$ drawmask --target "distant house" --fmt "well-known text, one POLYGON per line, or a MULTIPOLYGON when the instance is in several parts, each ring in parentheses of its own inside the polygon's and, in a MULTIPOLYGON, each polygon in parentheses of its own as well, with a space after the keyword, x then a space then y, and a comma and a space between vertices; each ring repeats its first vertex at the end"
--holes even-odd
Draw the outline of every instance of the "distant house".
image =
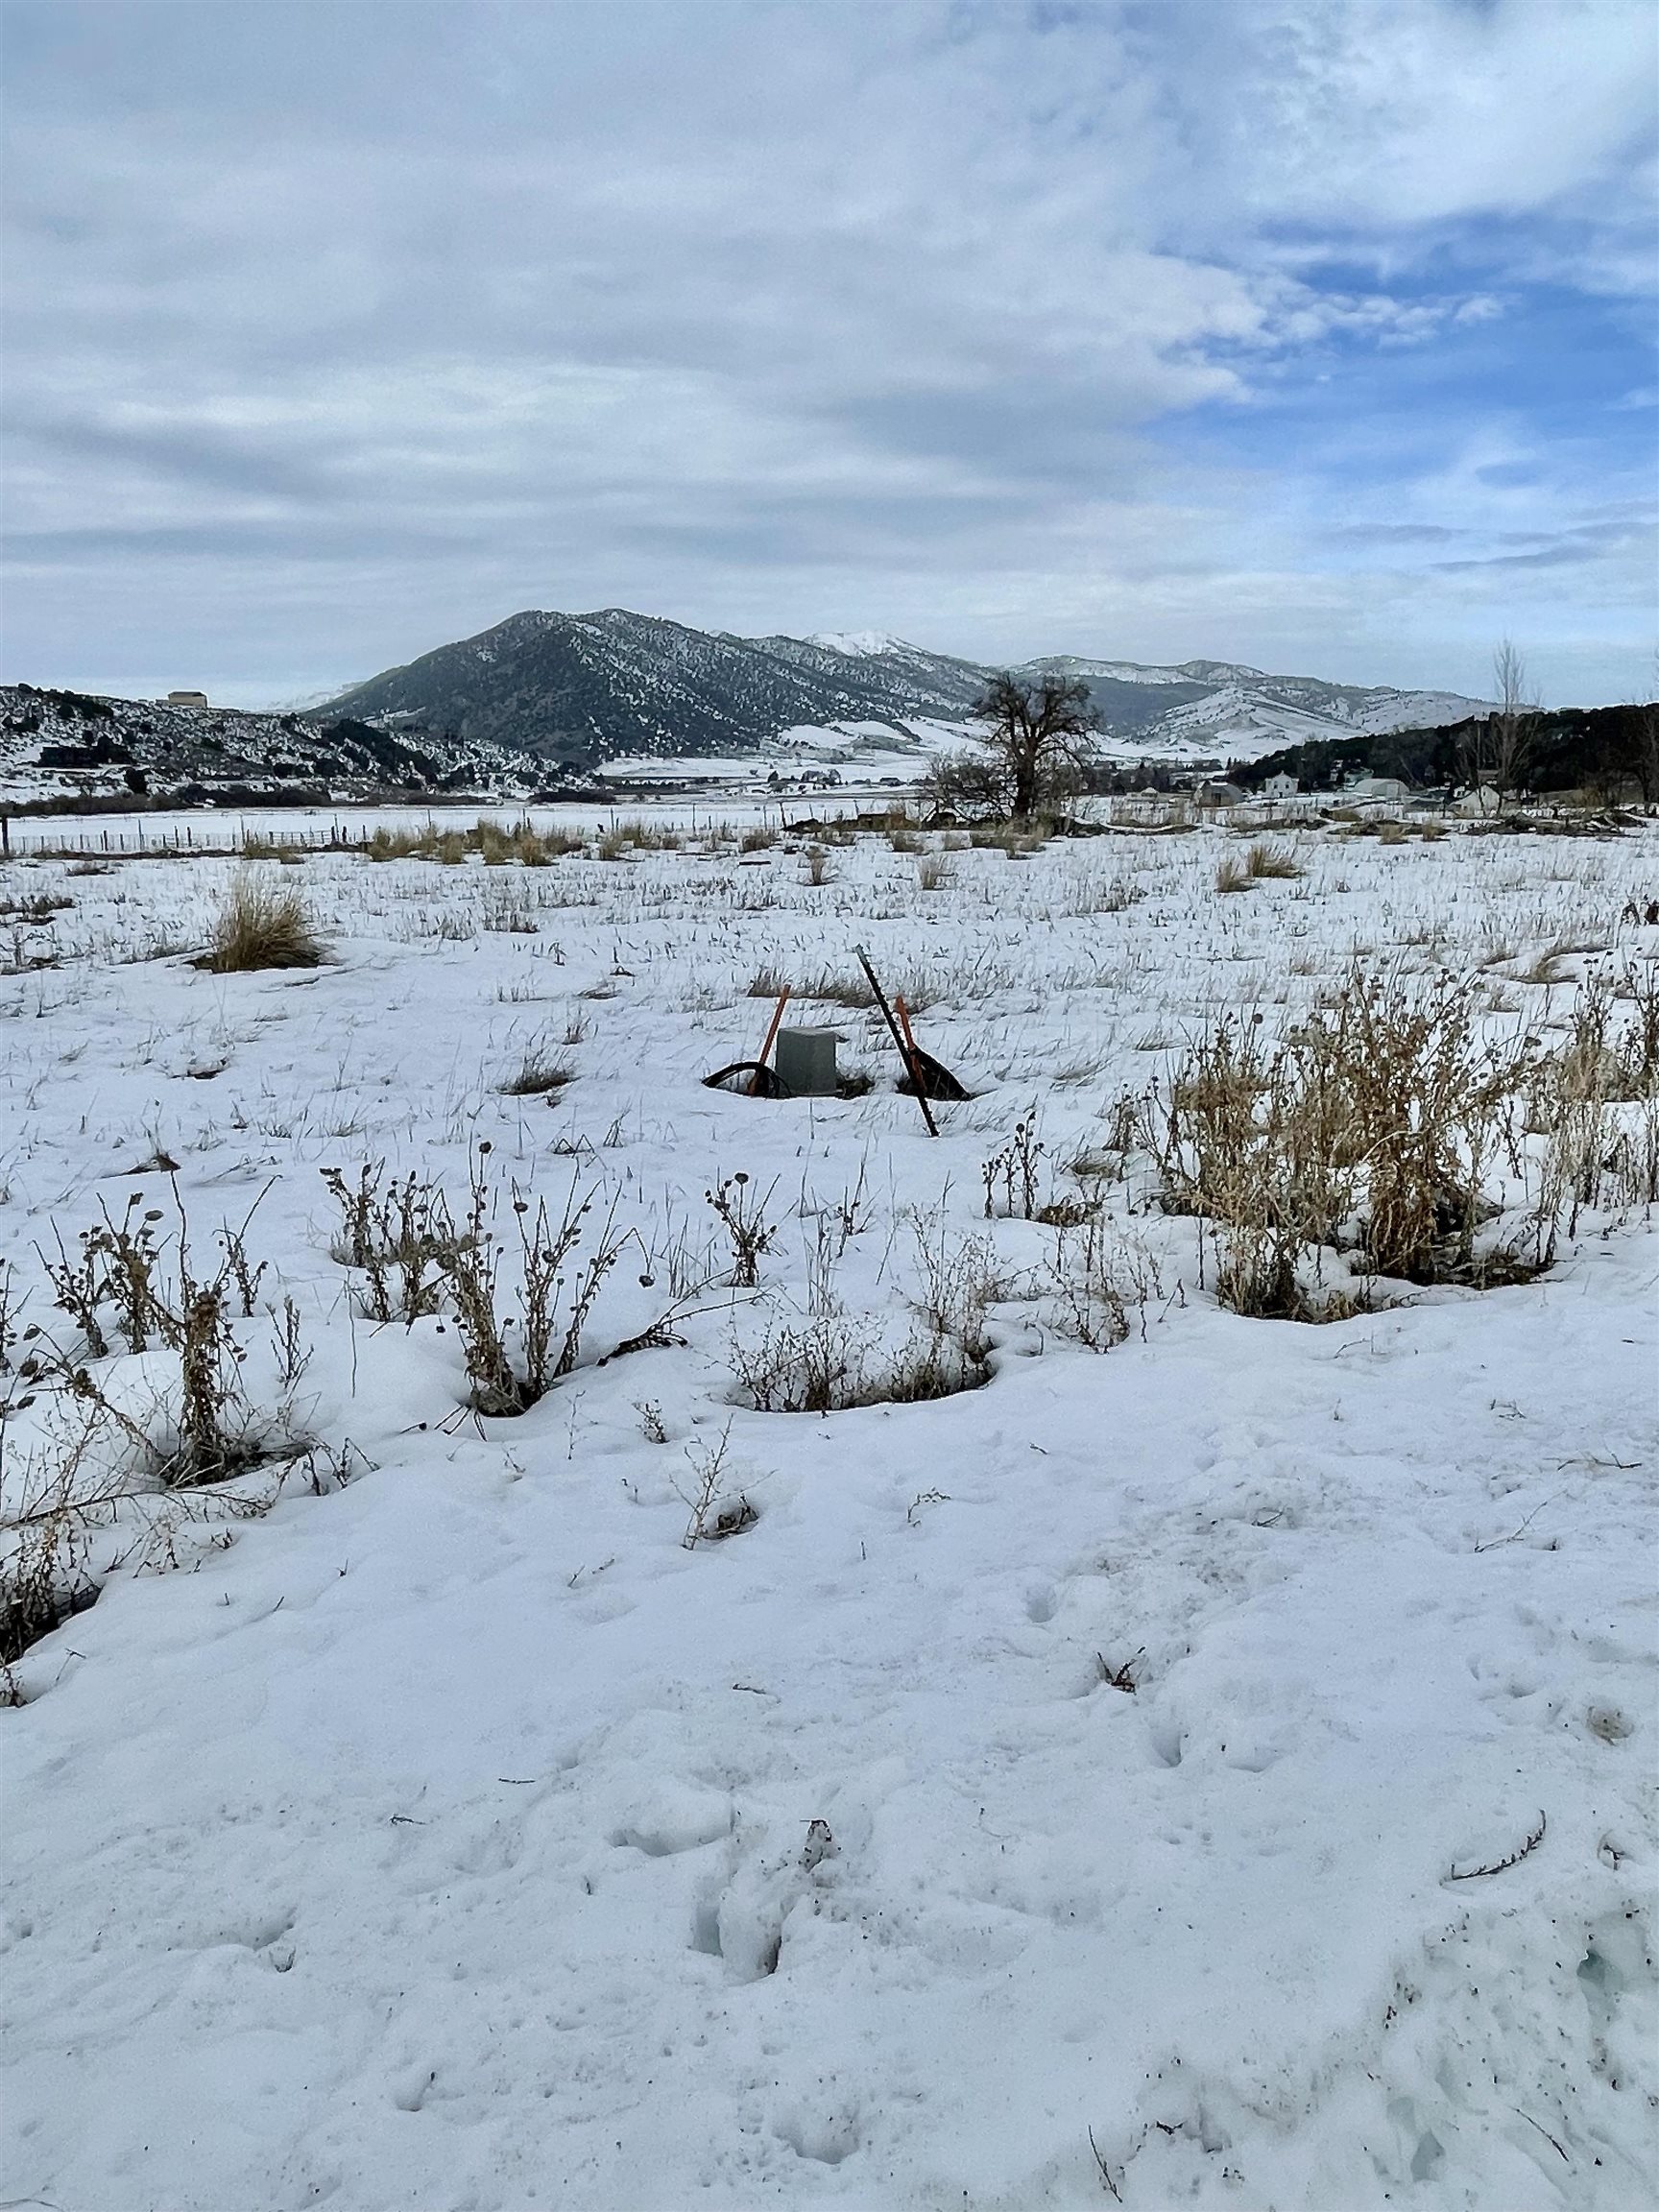
POLYGON ((1297 778, 1286 771, 1280 770, 1266 780, 1262 787, 1264 796, 1269 800, 1278 801, 1297 797, 1300 787, 1297 778))
POLYGON ((1500 812, 1500 798, 1494 787, 1482 784, 1472 787, 1455 801, 1453 810, 1459 815, 1468 818, 1488 818, 1500 812))
POLYGON ((205 692, 194 689, 170 690, 165 701, 168 706, 205 709, 210 703, 205 692))

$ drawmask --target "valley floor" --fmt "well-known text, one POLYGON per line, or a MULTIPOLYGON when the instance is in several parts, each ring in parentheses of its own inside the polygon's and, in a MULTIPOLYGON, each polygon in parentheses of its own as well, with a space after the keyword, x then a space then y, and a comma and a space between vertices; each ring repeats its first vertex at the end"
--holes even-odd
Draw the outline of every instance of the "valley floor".
MULTIPOLYGON (((931 2212, 1226 2204, 1252 2212, 1635 2212, 1659 2183, 1654 1780, 1655 1222, 1645 1205, 1584 1213, 1538 1280, 1506 1289, 1431 1288, 1327 1326, 1244 1318, 1218 1306, 1194 1222, 1161 1213, 1115 1102, 1158 1091, 1186 1043, 1229 1013, 1279 1035, 1351 968, 1475 979, 1485 1020, 1555 1037, 1584 974, 1659 960, 1659 930, 1628 917, 1659 893, 1659 836, 1602 843, 1455 836, 1428 845, 1304 837, 1298 877, 1217 896, 1221 833, 917 854, 867 837, 824 854, 729 841, 531 869, 324 854, 269 875, 302 890, 334 954, 318 970, 215 975, 194 969, 230 862, 12 863, 0 899, 71 901, 49 921, 8 921, 0 997, 0 1256, 12 1265, 16 1369, 35 1324, 72 1343, 43 1270, 133 1190, 207 1267, 223 1222, 269 1267, 239 1328, 244 1396, 317 1449, 306 1461, 91 1516, 79 1561, 100 1597, 17 1659, 0 1726, 5 1809, 3 2202, 74 2212, 496 2212, 834 2205, 931 2212), (472 1414, 454 1314, 375 1322, 321 1170, 378 1164, 444 1187, 459 1218, 478 1176, 516 1252, 511 1186, 632 1237, 596 1292, 573 1369, 516 1419, 472 1414), (839 1356, 873 1374, 969 1282, 989 1286, 990 1382, 953 1396, 816 1414, 753 1410, 739 1385, 828 1314, 845 1318, 839 1356), (1094 1189, 1132 1286, 1125 1341, 1089 1350, 1065 1289, 1079 1231, 987 1214, 984 1168, 1026 1122, 1037 1198, 1064 1218, 1094 1189), (781 982, 876 1086, 861 1097, 774 1102, 703 1089, 711 1069, 755 1055, 781 982), (855 943, 915 1008, 920 1040, 975 1093, 928 1136, 856 985, 855 943), (761 1218, 757 1285, 733 1288, 720 1188, 761 1218), (286 1297, 307 1358, 277 1349, 286 1297)), ((0 1505, 16 1522, 59 1417, 12 1373, 0 1505)), ((133 1418, 166 1404, 165 1358, 114 1346, 97 1372, 133 1418)))

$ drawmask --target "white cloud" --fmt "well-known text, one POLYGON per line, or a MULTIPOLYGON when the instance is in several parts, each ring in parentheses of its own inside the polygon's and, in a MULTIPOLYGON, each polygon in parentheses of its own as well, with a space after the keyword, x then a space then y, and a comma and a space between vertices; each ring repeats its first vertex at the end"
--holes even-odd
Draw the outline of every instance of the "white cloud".
MULTIPOLYGON (((902 627, 967 651, 1056 643, 1273 658, 1235 633, 1244 617, 1325 665, 1369 639, 1354 579, 1316 577, 1327 537, 1293 455, 1250 467, 1182 453, 1166 429, 1191 408, 1283 399, 1304 356, 1338 346, 1426 355, 1454 331, 1503 326, 1512 303, 1503 267, 1462 279, 1472 222, 1502 221, 1514 266, 1615 277, 1642 228, 1647 11, 1608 0, 1492 7, 1276 0, 1053 11, 886 7, 41 8, 14 5, 10 405, 15 437, 13 673, 75 681, 95 637, 222 667, 341 681, 525 605, 628 601, 725 627, 902 627)), ((1416 470, 1403 504, 1428 522, 1538 518, 1536 493, 1501 496, 1460 458, 1416 470)), ((1352 425, 1357 477, 1371 431, 1352 425)))

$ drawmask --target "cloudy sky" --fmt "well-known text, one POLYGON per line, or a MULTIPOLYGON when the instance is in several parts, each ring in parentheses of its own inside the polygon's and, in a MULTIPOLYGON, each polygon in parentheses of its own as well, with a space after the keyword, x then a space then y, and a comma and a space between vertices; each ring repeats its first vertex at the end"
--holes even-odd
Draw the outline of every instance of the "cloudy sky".
POLYGON ((1655 22, 1649 0, 1142 0, 987 7, 898 0, 284 1, 6 0, 8 527, 3 677, 132 694, 194 685, 243 705, 310 697, 526 609, 622 606, 740 633, 878 627, 980 660, 1064 651, 1166 661, 1207 656, 1336 679, 1485 689, 1494 641, 1513 637, 1549 702, 1647 696, 1655 663, 1655 22))

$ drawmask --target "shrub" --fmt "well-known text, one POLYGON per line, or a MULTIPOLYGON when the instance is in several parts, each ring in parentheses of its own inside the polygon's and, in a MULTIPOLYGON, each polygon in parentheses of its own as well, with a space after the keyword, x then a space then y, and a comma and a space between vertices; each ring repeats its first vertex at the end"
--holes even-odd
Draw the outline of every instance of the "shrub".
POLYGON ((766 1209, 776 1189, 776 1180, 762 1195, 752 1189, 749 1174, 741 1170, 718 1183, 717 1189, 706 1191, 704 1197, 725 1228, 731 1245, 733 1264, 729 1280, 733 1288, 752 1288, 757 1285, 760 1259, 772 1248, 778 1234, 777 1226, 766 1221, 766 1209))
POLYGON ((908 1325, 885 1324, 875 1315, 852 1316, 830 1294, 826 1281, 816 1286, 813 1310, 795 1322, 775 1310, 757 1342, 734 1336, 733 1361, 741 1400, 761 1412, 823 1414, 875 1404, 926 1402, 980 1387, 991 1379, 990 1347, 984 1325, 987 1306, 1004 1293, 988 1246, 975 1238, 950 1238, 940 1224, 936 1240, 922 1218, 913 1216, 919 1280, 908 1325))
POLYGON ((1142 1249, 1126 1245, 1101 1212, 1090 1209, 1078 1221, 1060 1226, 1046 1282, 1049 1295, 1046 1316, 1054 1326, 1091 1350, 1103 1353, 1122 1342, 1129 1334, 1131 1309, 1143 1309, 1148 1299, 1161 1294, 1161 1282, 1155 1261, 1142 1249))
POLYGON ((323 1178, 341 1209, 343 1232, 330 1250, 335 1261, 362 1271, 368 1279, 361 1303, 365 1317, 385 1323, 399 1317, 407 1322, 438 1310, 441 1301, 440 1263, 450 1230, 441 1215, 441 1198, 434 1187, 414 1172, 383 1188, 383 1163, 365 1165, 352 1184, 335 1167, 322 1169, 323 1178))
POLYGON ((232 1329, 232 1317, 252 1318, 264 1267, 250 1264, 241 1230, 221 1229, 222 1260, 211 1275, 197 1275, 182 1208, 169 1263, 155 1232, 160 1210, 147 1209, 135 1219, 136 1198, 117 1221, 109 1217, 81 1237, 79 1258, 71 1262, 59 1241, 59 1263, 46 1262, 60 1308, 75 1321, 83 1341, 71 1353, 41 1334, 27 1371, 45 1380, 87 1424, 81 1449, 107 1442, 153 1487, 185 1489, 216 1484, 272 1458, 297 1456, 307 1447, 290 1436, 292 1407, 262 1416, 251 1406, 240 1381, 244 1351, 232 1329), (155 1344, 177 1360, 177 1371, 156 1389, 152 1406, 136 1411, 94 1366, 111 1353, 105 1321, 112 1309, 129 1353, 143 1354, 155 1344))
POLYGON ((604 1283, 633 1234, 616 1230, 613 1206, 593 1236, 587 1227, 595 1200, 573 1180, 558 1216, 514 1186, 510 1203, 517 1231, 517 1303, 501 1298, 498 1282, 502 1247, 493 1228, 498 1198, 488 1183, 485 1163, 492 1146, 486 1141, 478 1146, 472 1173, 470 1205, 464 1224, 454 1225, 440 1194, 433 1209, 440 1229, 436 1258, 452 1301, 465 1351, 472 1406, 481 1413, 504 1416, 523 1413, 576 1366, 586 1324, 604 1283), (582 1263, 566 1274, 566 1265, 580 1255, 582 1263))
POLYGON ((322 964, 326 949, 317 934, 304 897, 297 885, 282 885, 241 872, 231 880, 216 919, 208 951, 197 962, 198 967, 217 974, 274 969, 310 969, 322 964))
POLYGON ((94 1601, 98 1592, 88 1571, 89 1514, 76 1503, 76 1479, 81 1454, 67 1451, 49 1472, 37 1459, 20 1470, 7 1469, 12 1498, 0 1532, 0 1703, 20 1703, 21 1695, 11 1676, 10 1668, 31 1646, 94 1601))
POLYGON ((1547 1138, 1545 1174, 1549 1200, 1555 1210, 1569 1210, 1569 1234, 1575 1234, 1581 1207, 1647 1205, 1659 1201, 1659 979, 1632 968, 1618 981, 1604 969, 1593 974, 1579 992, 1564 1047, 1535 1067, 1527 1125, 1547 1138), (1615 1013, 1620 1001, 1628 1002, 1629 1016, 1621 1025, 1615 1013))
POLYGON ((1309 1319, 1322 1309, 1304 1277, 1309 1249, 1334 1244, 1352 1216, 1366 1268, 1413 1282, 1514 1279, 1523 1266, 1512 1251, 1476 1257, 1476 1231, 1498 1211, 1483 1188, 1510 1108, 1526 1089, 1532 1062, 1524 1047, 1490 1045, 1479 1034, 1470 988, 1447 982, 1416 1000, 1403 987, 1353 974, 1332 1008, 1319 1011, 1269 1052, 1256 1027, 1227 1019, 1189 1052, 1170 1088, 1162 1124, 1150 1130, 1167 1209, 1200 1214, 1215 1230, 1217 1296, 1239 1312, 1309 1319))
POLYGON ((1039 1164, 1046 1149, 1039 1139, 1036 1107, 1017 1123, 1010 1142, 981 1163, 985 1219, 993 1218, 998 1212, 1006 1217, 1034 1218, 1038 1210, 1039 1164))

